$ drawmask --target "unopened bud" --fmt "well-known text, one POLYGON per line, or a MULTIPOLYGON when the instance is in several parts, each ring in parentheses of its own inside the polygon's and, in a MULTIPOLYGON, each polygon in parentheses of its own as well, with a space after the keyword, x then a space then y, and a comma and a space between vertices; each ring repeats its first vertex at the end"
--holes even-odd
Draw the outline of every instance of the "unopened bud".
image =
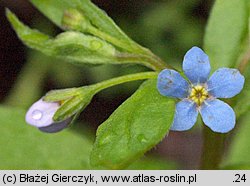
POLYGON ((59 108, 60 106, 61 105, 57 102, 46 102, 41 99, 40 99, 31 106, 26 114, 26 115, 25 119, 27 123, 38 128, 40 130, 44 132, 52 133, 61 131, 69 125, 72 119, 73 118, 68 118, 63 121, 57 122, 54 121, 53 118, 54 115, 59 108))
POLYGON ((64 12, 62 20, 62 25, 65 29, 70 30, 75 30, 79 31, 84 32, 88 30, 88 27, 92 26, 89 20, 79 11, 75 9, 69 9, 64 12))

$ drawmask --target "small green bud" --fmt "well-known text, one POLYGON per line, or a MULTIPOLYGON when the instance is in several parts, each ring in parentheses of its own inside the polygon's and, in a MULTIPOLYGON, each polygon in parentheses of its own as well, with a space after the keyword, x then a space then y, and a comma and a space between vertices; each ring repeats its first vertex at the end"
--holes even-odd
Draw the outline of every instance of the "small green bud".
POLYGON ((92 26, 89 20, 79 11, 75 9, 68 9, 64 12, 62 20, 62 25, 65 29, 70 30, 75 30, 83 32, 86 32, 90 26, 91 28, 92 26))
POLYGON ((82 87, 79 89, 77 94, 69 99, 64 101, 60 107, 56 112, 53 117, 53 120, 57 122, 60 121, 62 121, 75 115, 78 113, 80 113, 91 101, 95 93, 94 89, 92 89, 92 87, 85 86, 87 87, 82 87))

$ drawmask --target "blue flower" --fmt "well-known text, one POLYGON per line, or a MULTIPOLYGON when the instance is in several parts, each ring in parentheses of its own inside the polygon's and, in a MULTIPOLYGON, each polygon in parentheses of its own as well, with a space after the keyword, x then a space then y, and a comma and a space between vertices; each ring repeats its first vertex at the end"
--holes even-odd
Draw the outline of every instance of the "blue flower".
POLYGON ((160 93, 164 96, 168 96, 181 99, 181 101, 177 103, 174 120, 171 129, 175 131, 183 131, 192 128, 197 119, 198 113, 200 113, 204 123, 212 130, 219 133, 224 133, 228 132, 234 128, 236 120, 234 111, 229 105, 216 98, 230 98, 238 94, 242 90, 245 80, 244 78, 237 69, 227 68, 221 68, 214 72, 210 78, 209 77, 211 67, 208 56, 198 47, 193 47, 184 55, 183 68, 184 73, 189 80, 187 82, 177 71, 168 69, 161 71, 158 77, 157 87, 160 93))
POLYGON ((43 132, 52 133, 58 132, 68 127, 72 119, 72 117, 69 118, 63 121, 57 122, 53 121, 53 116, 60 106, 61 105, 57 102, 46 102, 41 99, 40 99, 31 106, 27 112, 26 115, 25 119, 27 123, 31 125, 36 127, 43 132))

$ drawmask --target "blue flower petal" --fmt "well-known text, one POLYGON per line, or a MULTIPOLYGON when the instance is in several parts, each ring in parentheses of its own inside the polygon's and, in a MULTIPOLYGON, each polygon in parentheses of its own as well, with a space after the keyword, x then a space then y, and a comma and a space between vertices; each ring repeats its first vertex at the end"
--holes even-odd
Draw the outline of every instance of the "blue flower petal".
POLYGON ((188 96, 189 86, 189 85, 185 79, 177 72, 173 70, 166 69, 162 71, 161 71, 158 76, 157 85, 158 90, 162 95, 167 96, 178 98, 185 98, 188 96))
POLYGON ((237 69, 223 68, 221 68, 216 71, 213 74, 210 78, 207 83, 208 87, 208 90, 211 95, 217 98, 230 98, 238 94, 242 89, 244 84, 245 78, 240 73, 237 69))
POLYGON ((200 48, 196 47, 193 47, 185 54, 183 64, 183 69, 185 74, 193 84, 200 83, 205 83, 207 80, 210 73, 210 69, 211 69, 210 65, 209 58, 200 48))
POLYGON ((197 119, 198 112, 196 108, 196 104, 189 100, 185 99, 176 104, 176 109, 174 119, 174 121, 172 125, 171 130, 178 131, 183 131, 188 130, 193 127, 197 119))
POLYGON ((215 100, 207 100, 202 106, 200 112, 203 120, 205 124, 215 132, 222 133, 226 133, 233 129, 235 125, 235 114, 233 110, 229 105, 224 102, 217 99, 213 99, 215 100))

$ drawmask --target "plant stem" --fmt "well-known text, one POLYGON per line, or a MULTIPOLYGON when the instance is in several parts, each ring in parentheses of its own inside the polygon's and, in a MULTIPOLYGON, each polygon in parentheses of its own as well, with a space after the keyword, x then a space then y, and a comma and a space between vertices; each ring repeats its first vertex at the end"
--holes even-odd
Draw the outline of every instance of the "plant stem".
POLYGON ((241 62, 238 67, 238 68, 241 73, 245 73, 243 72, 245 71, 250 60, 250 49, 248 49, 246 53, 245 53, 241 62))
POLYGON ((127 62, 127 61, 132 62, 139 63, 137 64, 142 64, 151 69, 155 71, 160 71, 166 68, 173 69, 175 69, 172 66, 168 65, 163 62, 158 61, 160 60, 154 60, 156 59, 150 56, 140 55, 125 53, 119 53, 117 56, 117 60, 127 62))
POLYGON ((140 72, 142 73, 137 73, 129 75, 126 75, 119 77, 111 79, 97 83, 98 84, 91 85, 93 88, 95 92, 95 94, 100 91, 107 88, 120 84, 132 81, 148 79, 152 79, 157 78, 158 73, 154 72, 140 72))
POLYGON ((214 170, 219 169, 219 168, 225 148, 225 139, 226 135, 224 134, 216 133, 212 131, 207 126, 203 125, 204 126, 203 131, 203 150, 201 158, 201 165, 200 169, 205 170, 214 170))

